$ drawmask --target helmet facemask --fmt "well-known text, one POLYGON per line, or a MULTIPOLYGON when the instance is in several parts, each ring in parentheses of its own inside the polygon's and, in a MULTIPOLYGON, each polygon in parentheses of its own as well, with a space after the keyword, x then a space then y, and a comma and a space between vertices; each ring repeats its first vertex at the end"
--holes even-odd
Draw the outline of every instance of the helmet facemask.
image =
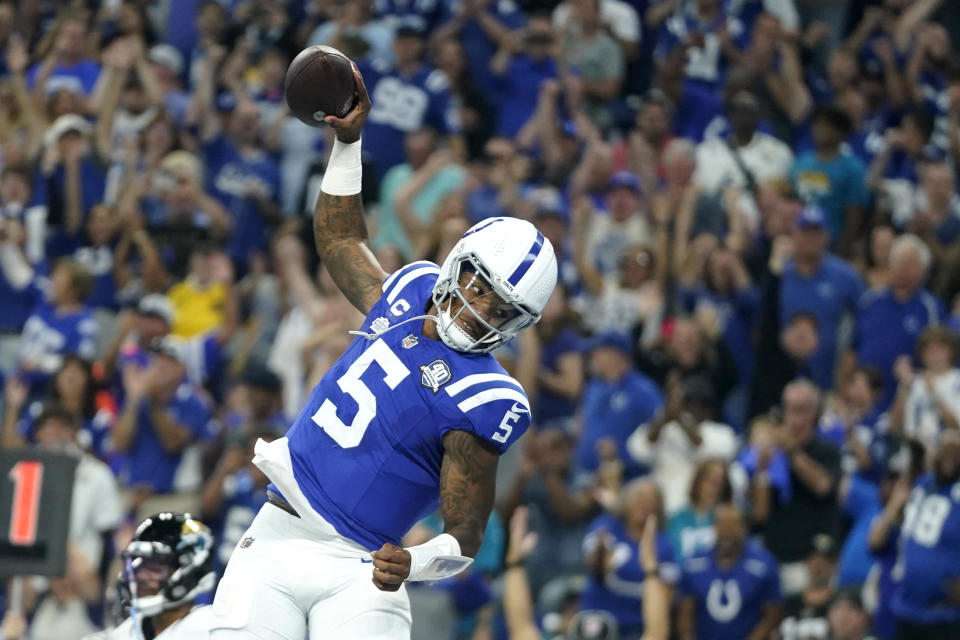
POLYGON ((523 329, 539 321, 540 314, 532 311, 520 303, 514 294, 494 278, 475 254, 471 252, 463 254, 454 265, 451 276, 448 281, 440 283, 434 290, 433 301, 437 311, 437 331, 444 343, 455 350, 467 353, 485 353, 493 350, 509 341, 523 329), (473 307, 473 302, 493 295, 498 299, 492 303, 499 313, 507 312, 496 326, 473 307), (474 337, 458 324, 457 320, 465 313, 473 314, 468 318, 486 332, 479 337, 474 337), (478 288, 485 292, 472 291, 469 300, 466 293, 481 283, 478 288), (462 274, 470 274, 472 278, 461 284, 462 274), (454 301, 459 301, 459 307, 454 311, 454 301))
POLYGON ((121 603, 136 615, 150 617, 194 601, 198 595, 214 588, 215 576, 211 570, 212 560, 211 554, 212 539, 206 530, 199 530, 193 533, 182 534, 180 545, 175 549, 160 541, 132 540, 123 553, 123 567, 118 586, 121 603), (148 595, 139 594, 143 572, 157 574, 156 580, 160 582, 158 592, 148 595), (169 573, 162 575, 162 569, 168 569, 169 573))

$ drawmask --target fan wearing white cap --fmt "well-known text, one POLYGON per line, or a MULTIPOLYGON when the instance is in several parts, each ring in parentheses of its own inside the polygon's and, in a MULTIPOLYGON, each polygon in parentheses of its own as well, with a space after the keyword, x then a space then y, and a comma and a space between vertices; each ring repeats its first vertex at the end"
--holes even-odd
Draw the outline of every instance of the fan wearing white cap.
POLYGON ((557 264, 552 245, 530 222, 504 217, 485 219, 465 232, 441 265, 418 261, 387 275, 368 249, 361 197, 360 133, 371 103, 356 68, 357 106, 343 119, 327 116, 337 136, 315 211, 315 233, 320 257, 343 293, 366 317, 352 344, 321 380, 286 436, 270 443, 258 442, 254 462, 269 478, 268 499, 232 555, 214 601, 214 638, 220 640, 271 637, 280 640, 327 637, 390 640, 410 637, 411 615, 404 582, 445 579, 467 568, 478 551, 494 499, 498 458, 525 432, 530 422, 530 404, 520 384, 506 373, 491 352, 537 321, 557 282, 557 264), (439 508, 444 522, 443 533, 419 545, 403 547, 403 537, 414 524, 439 508))

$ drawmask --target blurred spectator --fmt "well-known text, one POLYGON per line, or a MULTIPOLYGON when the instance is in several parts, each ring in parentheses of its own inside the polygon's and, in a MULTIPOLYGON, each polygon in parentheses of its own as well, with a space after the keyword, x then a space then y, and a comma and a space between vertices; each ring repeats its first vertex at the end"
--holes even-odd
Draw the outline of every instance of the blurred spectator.
POLYGON ((54 404, 72 413, 80 422, 80 428, 76 435, 77 444, 85 451, 101 459, 109 459, 110 449, 109 437, 116 416, 109 398, 98 397, 90 364, 77 355, 68 355, 63 358, 63 363, 51 382, 45 398, 27 405, 29 389, 17 378, 12 376, 5 379, 3 429, 23 440, 32 441, 37 427, 37 421, 47 405, 54 404))
POLYGON ((583 423, 582 431, 579 435, 575 455, 576 464, 582 470, 595 471, 599 465, 601 442, 612 441, 618 459, 628 461, 626 444, 637 425, 649 421, 663 404, 661 391, 653 381, 633 369, 631 360, 633 351, 629 338, 621 333, 611 332, 598 335, 589 345, 588 364, 589 379, 585 387, 581 412, 583 423))
POLYGON ((837 389, 822 416, 818 428, 819 437, 841 449, 843 473, 852 474, 877 485, 886 471, 884 463, 890 439, 887 434, 889 415, 882 411, 883 378, 879 371, 868 366, 856 368, 840 381, 837 389))
POLYGON ((393 56, 391 48, 394 32, 387 21, 375 15, 374 0, 357 0, 333 4, 336 18, 319 25, 309 39, 309 45, 329 45, 345 49, 344 43, 355 39, 360 41, 350 46, 354 56, 367 58, 372 61, 392 62, 393 56))
POLYGON ((112 440, 115 450, 127 454, 127 465, 121 476, 134 493, 132 506, 136 511, 150 495, 165 494, 180 490, 195 490, 197 478, 189 478, 196 471, 180 467, 185 459, 182 453, 194 441, 209 439, 213 436, 209 403, 185 378, 186 372, 179 348, 168 338, 153 342, 151 346, 156 352, 148 367, 140 368, 132 364, 125 365, 122 372, 124 396, 121 413, 114 427, 112 440), (186 486, 176 486, 178 473, 186 486))
MULTIPOLYGON (((604 198, 604 210, 591 212, 587 203, 574 203, 575 239, 584 242, 583 262, 598 270, 601 276, 617 272, 618 263, 626 248, 635 245, 649 245, 652 239, 649 223, 641 212, 640 185, 636 176, 628 171, 621 171, 610 177, 604 198)), ((583 265, 579 268, 584 271, 583 265)))
MULTIPOLYGON (((129 215, 128 224, 134 228, 141 226, 138 217, 141 213, 146 232, 159 254, 165 268, 176 279, 186 275, 189 265, 189 257, 194 246, 200 242, 224 238, 233 224, 230 214, 218 200, 203 191, 204 169, 198 157, 186 151, 173 151, 163 157, 156 171, 132 181, 122 195, 117 208, 129 215)), ((140 251, 142 242, 137 242, 140 251)))
POLYGON ((698 378, 709 387, 712 407, 721 406, 727 394, 736 382, 736 369, 731 356, 722 342, 716 342, 706 335, 698 322, 690 317, 675 318, 660 344, 652 349, 643 350, 637 354, 637 367, 659 385, 666 385, 672 374, 684 381, 691 378, 698 378))
POLYGON ((891 427, 895 432, 920 442, 930 455, 935 449, 942 433, 960 428, 960 371, 957 367, 958 346, 957 337, 953 331, 941 326, 935 326, 925 329, 918 337, 916 349, 922 368, 917 372, 910 364, 910 355, 901 355, 894 364, 894 374, 899 383, 896 398, 891 409, 891 427))
POLYGON ((664 510, 670 517, 688 505, 690 488, 697 464, 705 460, 715 458, 728 462, 733 460, 738 449, 737 436, 730 426, 714 421, 717 405, 709 382, 695 377, 684 379, 672 377, 667 379, 665 407, 654 418, 638 427, 627 442, 627 451, 643 467, 650 469, 650 477, 658 486, 663 496, 664 510))
POLYGON ((805 561, 808 582, 801 592, 786 599, 783 606, 783 619, 780 625, 779 636, 784 640, 829 640, 828 608, 836 592, 835 580, 837 557, 837 549, 835 539, 826 534, 819 534, 809 543, 811 550, 805 561))
MULTIPOLYGON (((639 52, 638 48, 641 38, 641 31, 637 7, 621 0, 599 0, 599 18, 602 28, 612 36, 620 47, 624 58, 629 61, 634 59, 639 52)), ((577 0, 564 0, 557 5, 553 12, 552 18, 555 25, 562 31, 569 29, 578 18, 577 7, 577 0)))
POLYGON ((819 348, 810 365, 813 380, 822 388, 829 388, 833 381, 834 363, 837 357, 840 324, 845 312, 854 310, 863 290, 863 285, 859 276, 847 262, 827 252, 828 236, 828 222, 823 210, 811 206, 803 209, 796 222, 792 237, 791 249, 784 248, 790 257, 784 262, 780 298, 781 321, 788 320, 800 311, 810 312, 817 317, 819 333, 819 348))
POLYGON ((907 234, 899 237, 893 243, 890 256, 890 279, 887 287, 867 292, 858 303, 852 346, 858 363, 874 367, 884 374, 885 387, 881 406, 886 407, 892 401, 896 388, 894 365, 898 357, 912 354, 917 337, 926 327, 939 324, 945 315, 942 304, 923 287, 931 264, 931 253, 925 244, 915 236, 907 234))
MULTIPOLYGON (((760 291, 753 284, 747 271, 738 254, 725 248, 717 248, 709 254, 704 265, 702 284, 691 290, 679 291, 685 311, 702 320, 709 330, 722 337, 723 342, 735 361, 737 369, 737 384, 722 411, 723 418, 740 431, 745 426, 749 386, 753 379, 755 355, 753 341, 753 331, 760 304, 760 291)), ((764 376, 770 373, 768 369, 764 369, 764 376)))
POLYGON ((932 133, 934 124, 932 115, 924 111, 912 111, 905 115, 899 128, 886 130, 883 149, 875 156, 869 168, 867 179, 869 185, 885 203, 891 214, 894 224, 903 228, 914 214, 917 198, 921 164, 927 160, 926 147, 932 133))
POLYGON ((907 230, 921 238, 931 250, 936 275, 934 282, 937 293, 943 296, 956 290, 959 281, 955 272, 960 254, 956 248, 957 242, 960 237, 960 197, 957 192, 955 175, 952 168, 946 163, 927 163, 920 169, 920 188, 917 193, 915 208, 907 225, 907 230))
POLYGON ((528 508, 531 530, 537 534, 538 545, 528 556, 525 563, 533 593, 542 593, 545 585, 552 582, 556 584, 583 571, 580 550, 588 522, 596 516, 600 506, 596 498, 597 488, 588 475, 576 473, 573 463, 575 439, 568 433, 560 429, 547 429, 536 433, 530 432, 524 445, 524 453, 514 482, 497 504, 497 510, 502 520, 509 521, 517 509, 528 508))
POLYGON ((92 287, 92 280, 88 271, 77 263, 67 258, 57 262, 50 276, 49 288, 44 301, 24 324, 22 341, 18 357, 18 372, 34 391, 40 389, 60 367, 64 355, 75 353, 88 360, 94 359, 98 327, 90 310, 84 303, 92 287))
POLYGON ((497 115, 497 136, 514 137, 534 112, 538 99, 541 83, 546 80, 555 80, 561 71, 559 67, 561 50, 549 16, 532 16, 523 31, 500 47, 490 63, 492 72, 498 81, 498 88, 502 96, 497 115))
POLYGON ((873 636, 870 633, 870 615, 866 609, 860 596, 856 590, 845 589, 838 592, 831 601, 827 615, 829 630, 829 640, 872 640, 873 636))
MULTIPOLYGON (((680 571, 673 547, 665 533, 658 532, 655 541, 655 562, 650 568, 645 561, 642 567, 639 556, 639 543, 649 518, 655 518, 656 526, 663 522, 661 497, 654 484, 644 480, 635 480, 622 488, 623 511, 621 516, 602 515, 591 523, 583 545, 588 573, 587 586, 581 597, 581 610, 607 610, 616 619, 621 639, 639 638, 643 632, 649 612, 643 603, 646 572, 652 569, 669 590, 668 602, 680 577, 680 571)), ((669 615, 668 604, 664 603, 663 609, 656 616, 665 620, 669 615)))
POLYGON ((233 286, 233 270, 230 261, 224 254, 216 252, 208 246, 199 245, 194 247, 190 257, 190 269, 185 279, 171 287, 167 294, 173 308, 173 322, 171 333, 182 338, 190 338, 216 329, 229 333, 236 324, 238 311, 233 286))
POLYGON ((808 579, 803 561, 809 551, 811 542, 817 534, 837 535, 839 523, 835 492, 840 473, 840 457, 836 449, 816 438, 816 423, 820 405, 820 391, 806 379, 788 384, 783 393, 783 424, 775 428, 774 443, 759 451, 752 449, 756 472, 752 474, 751 493, 754 520, 762 526, 764 543, 781 563, 781 576, 785 594, 792 595, 801 590, 808 579), (789 477, 782 477, 784 463, 789 477))
POLYGON ((570 20, 563 27, 563 61, 571 67, 573 75, 568 81, 576 83, 578 93, 582 92, 583 108, 590 121, 601 130, 606 131, 614 123, 614 115, 610 103, 619 95, 625 71, 624 55, 616 41, 606 29, 601 17, 601 0, 570 0, 570 20))
MULTIPOLYGON (((661 90, 652 89, 643 98, 634 118, 633 127, 627 132, 627 136, 614 147, 613 167, 615 171, 630 170, 639 177, 642 188, 649 193, 665 175, 664 158, 666 148, 673 138, 672 131, 673 106, 668 98, 661 90)), ((601 11, 609 3, 601 2, 601 11)))
MULTIPOLYGON (((210 95, 207 102, 197 105, 201 115, 201 138, 203 158, 207 166, 206 184, 209 191, 230 213, 232 231, 226 249, 242 274, 253 256, 267 250, 267 230, 278 220, 280 212, 277 200, 280 187, 279 167, 273 156, 264 149, 260 134, 260 113, 258 105, 250 99, 237 97, 236 105, 228 116, 221 132, 220 117, 213 112, 212 87, 206 86, 202 92, 210 95)), ((214 79, 205 74, 203 83, 212 83, 214 79)))
POLYGON ((542 312, 541 319, 535 329, 539 345, 540 354, 536 388, 536 399, 532 407, 534 424, 544 427, 558 426, 567 427, 578 409, 584 386, 584 358, 583 353, 584 341, 576 331, 566 292, 562 287, 557 287, 542 312))
POLYGON ((456 107, 465 143, 466 157, 471 160, 481 157, 484 144, 493 133, 495 125, 495 114, 491 96, 482 91, 476 78, 471 75, 463 44, 454 37, 448 37, 435 44, 434 58, 437 69, 447 78, 451 95, 456 107))
MULTIPOLYGON (((472 225, 488 217, 513 215, 520 196, 519 185, 525 178, 529 169, 529 160, 523 155, 518 153, 516 145, 512 140, 502 137, 493 137, 486 142, 474 176, 476 180, 473 187, 466 193, 466 213, 472 225)), ((438 262, 443 260, 438 256, 438 262)))
POLYGON ((756 542, 748 541, 745 518, 738 508, 730 504, 719 505, 716 511, 716 543, 712 551, 686 560, 682 566, 683 572, 679 586, 680 600, 677 618, 677 635, 682 640, 697 638, 705 640, 740 638, 747 640, 764 640, 775 631, 780 620, 780 582, 776 562, 769 552, 756 542))
POLYGON ((92 93, 100 72, 99 65, 86 57, 88 30, 87 20, 82 12, 76 11, 61 14, 51 34, 48 50, 43 53, 43 60, 30 68, 27 77, 30 88, 38 87, 48 95, 62 87, 68 87, 86 96, 92 93))
POLYGON ((372 102, 368 124, 365 128, 366 149, 376 149, 376 153, 370 156, 379 177, 383 178, 390 168, 404 161, 404 135, 427 125, 448 139, 456 156, 463 157, 464 152, 458 115, 449 91, 449 82, 442 72, 436 70, 424 62, 425 34, 421 28, 412 23, 406 23, 397 28, 393 46, 395 63, 391 66, 380 63, 359 65, 372 102))
POLYGON ((431 37, 435 41, 440 41, 454 36, 462 43, 471 75, 484 93, 495 94, 496 82, 489 68, 489 63, 499 47, 504 46, 511 33, 525 25, 527 18, 514 2, 502 2, 490 0, 458 0, 452 4, 452 14, 446 22, 434 30, 431 37))
POLYGON ((70 252, 68 248, 82 228, 87 216, 94 205, 101 201, 105 187, 102 159, 96 156, 89 139, 91 128, 87 121, 75 114, 66 114, 57 118, 44 135, 44 144, 39 170, 35 173, 34 202, 48 208, 48 222, 51 226, 47 249, 51 257, 58 257, 70 252))
POLYGON ((865 184, 865 170, 861 161, 843 150, 842 143, 849 134, 852 125, 847 114, 837 107, 825 106, 817 108, 812 117, 812 129, 814 150, 798 157, 792 171, 792 177, 798 192, 806 201, 822 208, 826 219, 824 225, 828 233, 830 244, 840 256, 852 256, 854 242, 861 231, 868 194, 865 184))
POLYGON ((216 534, 217 548, 214 565, 220 574, 237 544, 266 500, 268 479, 252 462, 254 444, 259 436, 269 442, 275 437, 270 430, 251 434, 237 433, 235 439, 223 453, 214 471, 203 487, 201 509, 204 521, 211 523, 211 528, 216 534))
POLYGON ((724 4, 718 0, 697 0, 682 6, 661 25, 657 40, 656 59, 659 67, 682 69, 686 82, 699 84, 708 89, 714 89, 723 83, 728 67, 739 60, 741 49, 747 34, 743 24, 736 18, 727 14, 724 4))
POLYGON ((713 549, 716 537, 714 522, 716 509, 719 504, 729 502, 733 499, 731 484, 727 471, 727 463, 721 459, 706 459, 699 462, 690 482, 689 495, 689 505, 669 518, 667 529, 679 559, 688 559, 713 549))
POLYGON ((730 136, 709 138, 697 147, 697 170, 696 181, 707 193, 716 194, 731 186, 741 189, 751 199, 759 184, 773 178, 787 177, 793 164, 793 154, 788 146, 771 135, 758 130, 761 114, 757 96, 750 90, 739 90, 727 97, 726 111, 730 126, 730 136))
POLYGON ((902 529, 898 565, 893 577, 897 581, 891 606, 897 619, 897 639, 947 640, 960 634, 960 606, 956 597, 960 574, 957 555, 960 511, 956 505, 960 474, 960 438, 955 430, 945 434, 932 454, 929 474, 918 479, 910 496, 902 529))
POLYGON ((409 132, 405 138, 405 150, 406 162, 393 167, 387 172, 381 185, 377 232, 371 245, 376 249, 388 245, 396 247, 405 261, 425 256, 427 244, 433 239, 440 204, 445 196, 461 186, 465 178, 465 172, 453 163, 453 158, 449 151, 438 148, 439 139, 436 132, 428 127, 409 132))

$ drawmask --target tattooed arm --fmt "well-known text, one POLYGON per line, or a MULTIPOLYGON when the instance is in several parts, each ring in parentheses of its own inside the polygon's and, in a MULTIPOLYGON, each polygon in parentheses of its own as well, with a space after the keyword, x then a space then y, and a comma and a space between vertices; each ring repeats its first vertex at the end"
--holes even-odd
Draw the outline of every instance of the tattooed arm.
MULTIPOLYGON (((360 194, 345 196, 330 195, 321 190, 314 213, 314 231, 317 250, 333 279, 350 302, 364 314, 368 313, 380 296, 380 287, 387 276, 366 244, 368 236, 360 194)), ((346 144, 357 142, 371 105, 362 77, 354 64, 354 75, 357 91, 354 108, 342 119, 327 115, 325 120, 335 131, 339 142, 346 144)))
POLYGON ((474 557, 479 549, 490 513, 494 503, 497 466, 499 457, 493 447, 471 433, 464 431, 451 431, 443 438, 444 454, 441 468, 440 485, 441 509, 444 522, 444 531, 458 540, 463 555, 474 557))

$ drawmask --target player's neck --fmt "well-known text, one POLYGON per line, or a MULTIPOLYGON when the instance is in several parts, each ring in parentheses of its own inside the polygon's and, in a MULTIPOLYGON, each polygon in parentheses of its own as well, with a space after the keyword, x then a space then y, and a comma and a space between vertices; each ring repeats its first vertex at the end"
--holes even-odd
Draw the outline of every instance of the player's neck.
MULTIPOLYGON (((423 324, 422 333, 423 336, 434 340, 440 340, 436 321, 431 319, 426 319, 423 324)), ((426 314, 432 316, 436 316, 439 314, 435 304, 431 304, 427 309, 426 314)))
POLYGON ((152 618, 154 632, 155 636, 159 636, 165 630, 188 614, 193 605, 190 603, 177 608, 162 612, 152 618))

